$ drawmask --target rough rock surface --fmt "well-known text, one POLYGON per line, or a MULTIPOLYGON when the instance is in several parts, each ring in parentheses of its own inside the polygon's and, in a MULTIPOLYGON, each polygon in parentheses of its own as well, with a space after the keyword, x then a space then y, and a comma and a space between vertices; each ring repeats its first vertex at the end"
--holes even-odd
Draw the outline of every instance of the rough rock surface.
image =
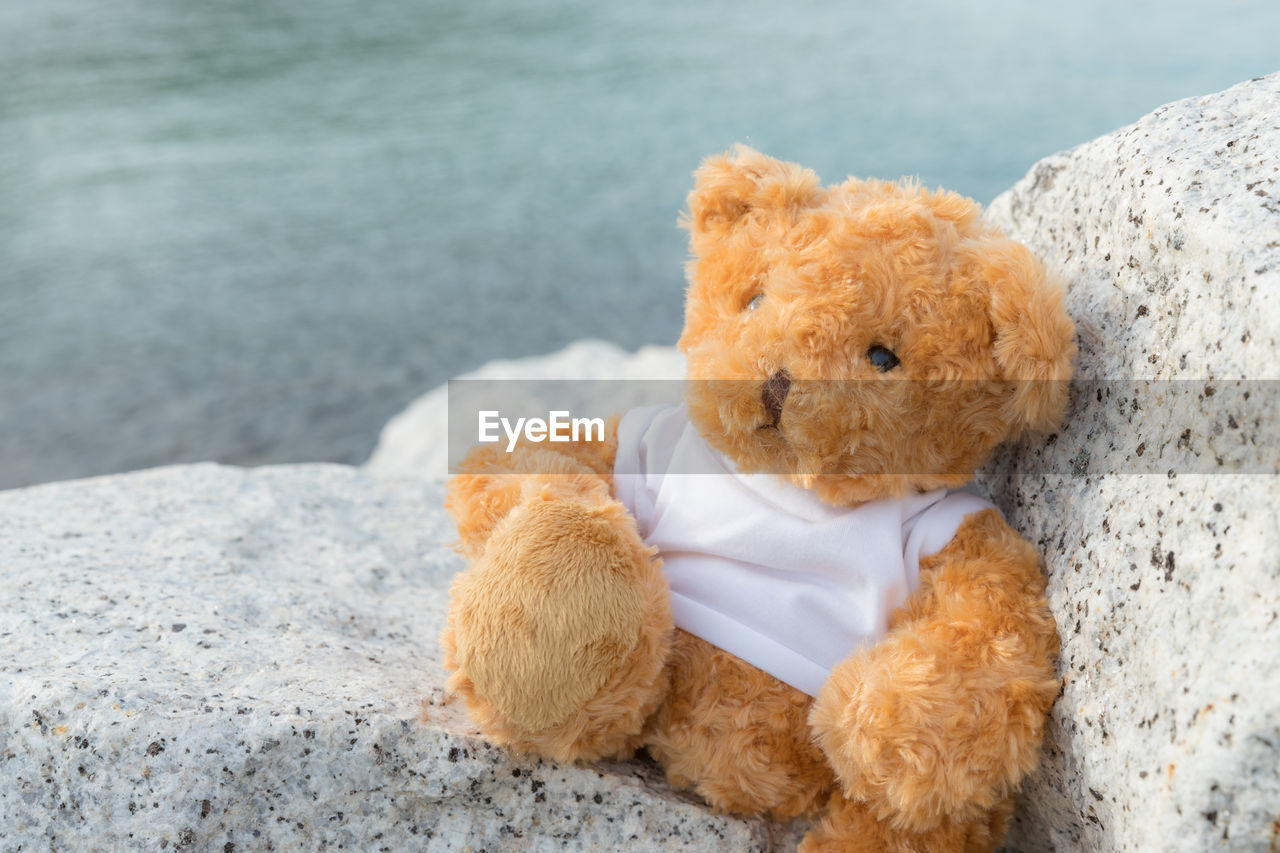
POLYGON ((253 471, 202 464, 0 492, 0 836, 1 850, 413 850, 770 850, 791 848, 795 839, 761 822, 724 818, 666 787, 654 770, 636 762, 570 768, 512 756, 481 741, 460 709, 442 694, 437 637, 445 610, 447 581, 460 565, 446 544, 453 536, 438 482, 377 480, 341 465, 290 466, 253 471))
MULTIPOLYGON (((981 478, 1012 522, 1041 547, 1050 576, 1049 592, 1063 639, 1062 694, 1054 709, 1044 768, 1027 784, 1008 848, 1023 850, 1280 850, 1280 489, 1277 427, 1280 336, 1280 74, 1169 105, 1126 128, 1040 162, 986 214, 1037 252, 1069 285, 1068 304, 1079 325, 1080 358, 1067 428, 1050 442, 1034 441, 1002 454, 981 478)), ((443 471, 444 450, 433 468, 412 461, 422 448, 443 444, 444 422, 432 433, 423 411, 445 399, 443 388, 422 401, 413 430, 388 428, 369 467, 380 474, 443 471), (388 465, 404 447, 408 463, 388 465)), ((538 376, 581 376, 582 367, 558 362, 538 376)), ((524 375, 503 364, 494 376, 524 375)))
MULTIPOLYGON (((442 694, 436 639, 455 560, 438 482, 374 477, 334 465, 255 470, 197 466, 0 492, 0 849, 212 849, 635 849, 633 835, 657 849, 789 850, 796 834, 710 814, 698 802, 668 790, 642 763, 565 767, 512 758, 480 741, 461 711, 442 694)), ((1280 378, 1280 75, 1163 108, 1129 128, 1042 161, 987 214, 1034 249, 1071 284, 1067 299, 1080 328, 1081 357, 1068 429, 1002 455, 983 478, 1005 513, 1046 554, 1050 597, 1063 639, 1062 694, 1053 711, 1045 767, 1029 781, 1008 845, 1015 850, 1280 850, 1280 461, 1275 454, 1275 390, 1258 381, 1280 378), (1187 380, 1163 386, 1093 380, 1187 380)), ((389 424, 369 472, 437 477, 445 470, 443 388, 389 424)), ((654 349, 633 373, 617 349, 591 341, 537 364, 498 363, 476 377, 664 378, 680 374, 678 355, 654 349)))
POLYGON ((1277 386, 1280 372, 1280 74, 1212 95, 1170 104, 1129 127, 1043 161, 989 207, 988 216, 1033 249, 1069 283, 1068 304, 1079 325, 1079 374, 1067 427, 1051 444, 1035 444, 1005 455, 987 473, 986 482, 1007 515, 1047 555, 1050 599, 1062 634, 1062 694, 1054 709, 1046 765, 1028 784, 1009 845, 1020 850, 1280 850, 1280 496, 1277 386), (1103 380, 1179 380, 1172 382, 1089 382, 1103 380))
MULTIPOLYGON (((673 347, 649 346, 630 354, 612 343, 588 339, 575 342, 564 349, 545 356, 511 360, 497 360, 458 378, 466 380, 593 380, 571 389, 567 404, 575 413, 589 401, 593 408, 604 406, 604 414, 655 401, 646 398, 662 384, 637 380, 680 380, 685 374, 685 357, 673 347), (590 401, 572 399, 574 390, 592 397, 590 401), (610 384, 598 380, 626 380, 610 384)), ((385 426, 375 449, 364 468, 379 476, 413 476, 442 478, 448 474, 448 386, 443 384, 420 397, 385 426)), ((527 387, 534 396, 547 387, 531 381, 527 387)), ((529 401, 523 412, 538 411, 535 402, 529 401)))

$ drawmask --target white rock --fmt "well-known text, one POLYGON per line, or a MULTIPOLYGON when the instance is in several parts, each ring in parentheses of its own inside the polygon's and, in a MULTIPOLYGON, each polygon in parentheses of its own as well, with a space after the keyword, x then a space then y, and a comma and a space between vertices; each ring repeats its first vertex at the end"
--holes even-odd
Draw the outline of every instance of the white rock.
MULTIPOLYGON (((640 763, 569 768, 511 758, 480 740, 461 711, 443 695, 436 639, 456 561, 438 480, 446 465, 445 389, 437 389, 388 426, 368 470, 405 479, 379 479, 335 465, 241 471, 213 466, 184 467, 0 493, 0 727, 0 840, 23 849, 217 848, 260 849, 646 849, 791 849, 795 833, 710 814, 694 800, 670 791, 640 763)), ((1033 248, 1070 282, 1069 304, 1080 325, 1080 375, 1068 428, 1051 443, 1035 442, 1001 455, 984 479, 1008 516, 1046 554, 1050 595, 1063 639, 1063 692, 1053 711, 1045 767, 1030 780, 1009 843, 1020 850, 1274 850, 1280 842, 1280 517, 1273 390, 1255 382, 1280 376, 1280 75, 1164 108, 1130 127, 1046 160, 990 207, 989 216, 1033 248), (1202 385, 1090 385, 1089 379, 1208 379, 1224 390, 1211 398, 1202 385), (1143 407, 1118 404, 1122 389, 1145 394, 1143 407), (1168 426, 1180 420, 1196 428, 1186 441, 1168 426)), ((492 363, 477 378, 676 378, 684 367, 673 350, 644 350, 632 361, 612 345, 584 341, 546 360, 492 363)))
MULTIPOLYGON (((647 346, 631 354, 605 341, 585 339, 573 343, 561 351, 544 356, 491 362, 458 379, 504 381, 508 384, 501 396, 507 396, 518 380, 535 380, 523 388, 535 397, 547 393, 546 380, 580 380, 582 385, 569 385, 567 398, 559 396, 557 405, 568 405, 573 412, 589 407, 607 414, 650 402, 653 394, 663 395, 671 389, 656 387, 684 377, 686 360, 674 347, 647 346)), ((363 467, 377 476, 445 477, 449 466, 448 385, 441 385, 419 398, 385 425, 375 450, 363 467)), ((519 410, 526 413, 540 411, 538 400, 520 399, 519 410)), ((466 448, 476 441, 469 435, 466 448)), ((465 447, 455 447, 454 457, 465 447)))
POLYGON ((714 815, 693 799, 669 790, 655 771, 637 762, 571 767, 514 758, 480 739, 460 708, 443 696, 437 637, 446 607, 447 581, 460 565, 446 544, 454 535, 437 482, 378 480, 343 466, 314 465, 245 470, 200 464, 0 492, 0 848, 7 850, 318 850, 772 850, 793 848, 795 838, 764 823, 714 815))
POLYGON ((1054 442, 1003 455, 985 479, 1010 520, 1047 555, 1050 599, 1061 633, 1063 692, 1054 709, 1046 765, 1029 783, 1009 843, 1019 850, 1276 850, 1280 839, 1280 502, 1277 382, 1280 366, 1280 76, 1274 74, 1211 96, 1172 103, 1127 128, 1043 161, 991 205, 988 216, 1033 249, 1070 284, 1067 301, 1080 329, 1079 375, 1067 426, 1054 442), (1091 383, 1103 379, 1207 380, 1245 382, 1091 383))

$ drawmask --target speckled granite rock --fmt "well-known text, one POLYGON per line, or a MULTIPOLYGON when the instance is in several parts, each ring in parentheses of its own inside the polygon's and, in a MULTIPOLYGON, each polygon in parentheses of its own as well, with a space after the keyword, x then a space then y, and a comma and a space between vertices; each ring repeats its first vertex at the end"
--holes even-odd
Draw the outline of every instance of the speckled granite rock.
POLYGON ((988 216, 1035 250, 1070 283, 1068 302, 1079 328, 1082 379, 1249 380, 1145 385, 1157 400, 1166 391, 1195 392, 1181 402, 1136 407, 1119 399, 1133 386, 1077 383, 1068 428, 1052 442, 1005 455, 986 473, 987 484, 1011 520, 1047 554, 1051 600, 1063 639, 1061 696, 1054 710, 1046 766, 1028 784, 1009 845, 1022 850, 1280 850, 1280 492, 1276 386, 1257 381, 1280 377, 1280 74, 1162 108, 1130 127, 1045 160, 991 205, 988 216), (1238 420, 1230 410, 1251 389, 1264 414, 1238 420), (1217 469, 1219 453, 1226 446, 1264 449, 1217 469), (1134 436, 1147 446, 1113 451, 1134 436))
MULTIPOLYGON (((589 401, 593 409, 602 407, 601 414, 621 411, 650 402, 665 401, 665 396, 652 399, 647 395, 668 390, 654 387, 663 384, 636 380, 681 380, 685 371, 685 357, 673 347, 647 346, 632 354, 607 341, 583 339, 553 354, 510 360, 496 360, 458 378, 466 380, 589 380, 568 388, 569 398, 560 397, 557 405, 565 405, 577 416, 589 401), (600 380, 629 380, 620 382, 604 382, 600 380)), ((365 469, 378 476, 446 477, 448 470, 448 385, 441 385, 417 399, 386 424, 365 469)), ((548 387, 529 382, 528 391, 535 397, 548 387)), ((540 411, 535 400, 523 401, 526 413, 540 411)), ((466 446, 475 442, 470 436, 466 446)))
POLYGON ((323 465, 244 470, 201 464, 0 492, 0 835, 2 850, 379 850, 776 850, 794 847, 794 838, 764 824, 714 815, 698 802, 669 790, 654 771, 637 762, 571 768, 515 758, 482 742, 460 709, 443 695, 436 637, 444 615, 447 581, 459 564, 445 543, 453 536, 438 482, 377 481, 350 468, 323 465))
MULTIPOLYGON (((456 569, 438 483, 373 479, 333 465, 242 471, 194 466, 0 493, 0 841, 5 849, 405 849, 639 849, 632 835, 658 849, 789 850, 796 838, 761 823, 721 818, 666 788, 641 764, 564 767, 513 759, 481 742, 462 713, 441 694, 436 642, 448 577, 456 569)), ((1212 461, 1232 429, 1259 447, 1276 418, 1208 424, 1179 446, 1111 451, 1108 434, 1163 435, 1175 413, 1158 406, 1133 410, 1080 382, 1068 431, 1003 455, 984 477, 1004 511, 1047 554, 1051 597, 1063 638, 1063 693, 1054 711, 1045 767, 1028 784, 1009 844, 1019 850, 1276 850, 1280 842, 1280 491, 1274 473, 1187 474, 1212 461)), ((1214 96, 1174 104, 1121 131, 1044 161, 988 212, 1072 283, 1069 300, 1080 327, 1083 379, 1280 380, 1280 77, 1270 76, 1214 96)), ((375 473, 439 474, 444 460, 421 437, 445 433, 429 416, 416 426, 403 420, 404 455, 369 463, 375 473)), ((1200 394, 1191 420, 1220 412, 1200 394)), ((1280 462, 1263 453, 1249 470, 1267 472, 1280 462)))

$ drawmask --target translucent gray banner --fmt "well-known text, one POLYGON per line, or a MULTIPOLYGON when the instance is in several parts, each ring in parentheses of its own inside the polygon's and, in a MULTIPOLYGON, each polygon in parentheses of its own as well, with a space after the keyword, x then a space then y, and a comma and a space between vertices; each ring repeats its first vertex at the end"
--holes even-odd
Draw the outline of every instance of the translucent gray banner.
MULTIPOLYGON (((1280 380, 1079 380, 1069 383, 1067 414, 1059 431, 1025 439, 1043 473, 1084 477, 1111 474, 1280 474, 1280 380)), ((448 386, 448 460, 450 474, 473 447, 486 447, 496 465, 520 446, 565 449, 573 442, 609 441, 609 417, 646 404, 680 405, 688 392, 706 392, 726 401, 761 399, 765 382, 716 380, 697 390, 690 381, 510 380, 454 380, 448 386)), ((855 406, 863 394, 879 394, 884 382, 908 383, 912 380, 877 380, 821 383, 796 380, 778 421, 785 436, 789 416, 787 406, 808 396, 855 406)), ((927 400, 933 394, 953 394, 961 384, 972 399, 988 392, 994 398, 1028 391, 1030 383, 961 383, 951 382, 897 389, 902 399, 927 400)), ((772 416, 763 402, 760 407, 761 427, 768 426, 772 416)), ((881 472, 908 475, 942 473, 926 469, 881 472)), ((901 428, 910 429, 908 413, 901 428)))

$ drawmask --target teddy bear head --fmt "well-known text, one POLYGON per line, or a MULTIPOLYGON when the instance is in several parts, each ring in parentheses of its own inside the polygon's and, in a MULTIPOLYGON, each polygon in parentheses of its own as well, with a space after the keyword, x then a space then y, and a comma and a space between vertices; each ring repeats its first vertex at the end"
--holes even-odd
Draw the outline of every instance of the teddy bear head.
POLYGON ((979 219, 979 205, 955 193, 927 191, 910 183, 855 180, 823 188, 813 172, 742 147, 706 161, 697 173, 685 224, 691 233, 686 322, 679 344, 690 364, 685 397, 690 419, 707 441, 745 472, 779 472, 831 503, 846 504, 965 483, 1001 441, 1026 432, 1053 429, 1062 415, 1075 347, 1073 324, 1063 308, 1061 291, 1027 249, 979 219))

